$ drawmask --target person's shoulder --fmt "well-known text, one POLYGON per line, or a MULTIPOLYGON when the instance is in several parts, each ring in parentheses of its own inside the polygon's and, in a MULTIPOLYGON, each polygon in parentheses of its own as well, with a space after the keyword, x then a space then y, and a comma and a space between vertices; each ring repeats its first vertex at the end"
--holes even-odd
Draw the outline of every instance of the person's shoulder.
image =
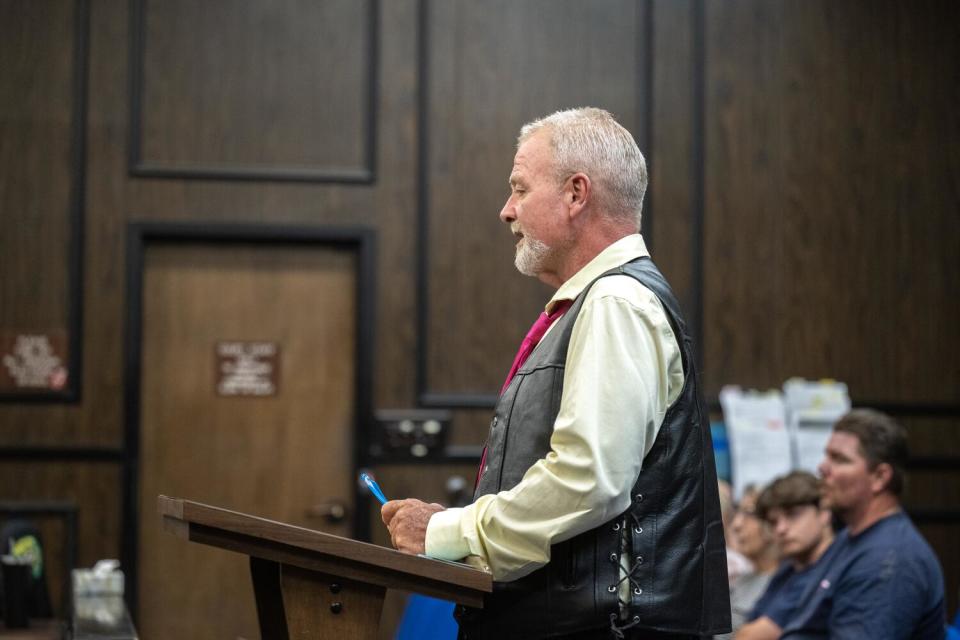
POLYGON ((906 513, 899 511, 880 520, 854 538, 855 546, 868 550, 895 550, 901 553, 932 553, 932 549, 906 513))
POLYGON ((816 574, 823 584, 829 585, 838 583, 857 577, 866 568, 876 561, 872 549, 862 545, 856 544, 857 540, 849 535, 849 529, 845 527, 838 532, 830 546, 810 569, 809 573, 816 574))
POLYGON ((934 551, 928 542, 912 521, 907 514, 900 512, 897 516, 895 535, 889 537, 889 541, 895 546, 903 549, 903 551, 917 566, 926 565, 928 572, 941 572, 940 564, 934 551))
POLYGON ((857 535, 849 538, 849 542, 841 555, 844 564, 852 569, 858 569, 869 572, 875 571, 877 567, 885 567, 889 572, 894 570, 910 572, 916 570, 926 573, 939 575, 941 571, 937 557, 928 543, 907 515, 902 511, 881 520, 857 535))
POLYGON ((791 583, 796 573, 792 565, 789 561, 784 561, 772 574, 768 574, 768 578, 765 587, 764 599, 769 602, 772 599, 777 598, 780 591, 785 587, 791 583))
POLYGON ((796 572, 791 561, 785 559, 777 568, 771 576, 771 582, 778 582, 788 578, 796 572))
POLYGON ((625 302, 638 309, 660 311, 662 314, 662 305, 653 291, 631 276, 623 274, 614 274, 601 277, 595 281, 588 291, 585 298, 585 304, 597 302, 603 300, 609 300, 625 302))

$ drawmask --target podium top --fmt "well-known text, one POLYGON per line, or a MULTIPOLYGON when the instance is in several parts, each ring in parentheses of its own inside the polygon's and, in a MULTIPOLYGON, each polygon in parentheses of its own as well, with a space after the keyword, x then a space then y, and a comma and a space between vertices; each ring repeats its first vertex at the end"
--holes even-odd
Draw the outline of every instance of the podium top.
POLYGON ((482 595, 492 591, 492 575, 464 564, 411 555, 380 546, 200 503, 161 495, 158 499, 158 509, 168 530, 186 539, 292 565, 365 581, 387 587, 418 592, 475 606, 482 606, 482 595))

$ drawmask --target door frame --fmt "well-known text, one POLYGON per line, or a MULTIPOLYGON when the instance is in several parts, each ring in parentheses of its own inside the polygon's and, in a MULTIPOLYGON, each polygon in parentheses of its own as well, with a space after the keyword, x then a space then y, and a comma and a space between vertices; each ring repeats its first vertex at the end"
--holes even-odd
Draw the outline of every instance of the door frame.
MULTIPOLYGON (((229 244, 234 243, 308 245, 351 249, 357 258, 355 337, 355 385, 353 455, 353 474, 365 464, 372 432, 373 416, 371 404, 374 327, 376 233, 367 227, 147 222, 136 222, 128 224, 126 250, 126 315, 124 327, 124 427, 121 520, 122 524, 121 565, 126 575, 125 599, 131 615, 136 619, 139 593, 138 584, 139 523, 140 507, 152 509, 153 505, 139 505, 140 428, 144 258, 148 246, 194 243, 229 244)), ((359 540, 369 540, 369 498, 354 481, 352 535, 359 540)))

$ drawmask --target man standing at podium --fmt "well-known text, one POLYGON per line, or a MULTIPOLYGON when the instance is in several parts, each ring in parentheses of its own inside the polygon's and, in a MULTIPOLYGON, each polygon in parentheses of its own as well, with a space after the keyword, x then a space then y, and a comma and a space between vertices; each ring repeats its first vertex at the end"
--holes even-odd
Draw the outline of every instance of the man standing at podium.
POLYGON ((510 195, 499 216, 517 239, 515 263, 519 271, 557 288, 520 347, 496 406, 472 504, 456 510, 411 499, 387 502, 381 513, 399 550, 454 561, 471 555, 492 573, 496 585, 483 610, 458 607, 461 638, 690 638, 729 631, 730 611, 723 538, 712 446, 691 344, 676 298, 651 260, 639 232, 642 202, 647 183, 646 163, 631 134, 604 110, 585 108, 555 113, 522 127, 510 179, 510 195))

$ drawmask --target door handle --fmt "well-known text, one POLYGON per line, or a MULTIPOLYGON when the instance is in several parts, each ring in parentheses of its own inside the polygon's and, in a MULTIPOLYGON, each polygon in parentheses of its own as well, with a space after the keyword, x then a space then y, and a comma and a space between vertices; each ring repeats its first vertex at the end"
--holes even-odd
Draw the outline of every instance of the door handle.
POLYGON ((326 520, 329 524, 337 524, 343 522, 346 518, 349 510, 343 501, 333 499, 328 501, 316 504, 306 509, 306 516, 309 518, 318 518, 326 520))

